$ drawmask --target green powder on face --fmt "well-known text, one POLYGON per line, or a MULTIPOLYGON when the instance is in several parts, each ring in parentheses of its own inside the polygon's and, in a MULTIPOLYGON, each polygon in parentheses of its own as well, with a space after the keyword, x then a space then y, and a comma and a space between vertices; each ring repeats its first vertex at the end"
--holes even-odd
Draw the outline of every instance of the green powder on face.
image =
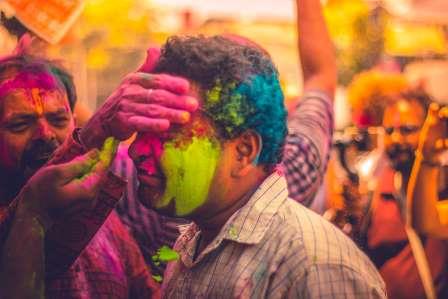
POLYGON ((220 156, 221 150, 219 142, 215 139, 193 137, 190 143, 177 147, 175 142, 168 142, 164 144, 164 150, 161 159, 161 167, 167 179, 165 192, 160 200, 156 205, 156 208, 162 208, 168 206, 173 199, 175 202, 175 212, 177 216, 186 216, 202 205, 207 199, 210 185, 214 176, 216 167, 220 156))

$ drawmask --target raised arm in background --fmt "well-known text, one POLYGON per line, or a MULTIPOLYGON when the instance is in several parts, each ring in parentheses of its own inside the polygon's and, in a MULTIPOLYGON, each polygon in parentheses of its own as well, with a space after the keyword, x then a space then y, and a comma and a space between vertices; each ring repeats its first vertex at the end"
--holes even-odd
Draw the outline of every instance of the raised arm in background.
POLYGON ((328 161, 333 131, 333 101, 337 78, 334 48, 329 36, 323 16, 320 0, 296 0, 297 12, 298 46, 303 76, 304 94, 289 117, 289 134, 287 140, 285 154, 283 161, 290 197, 306 206, 310 205, 322 182, 328 161))
POLYGON ((304 90, 320 90, 325 92, 333 99, 336 86, 337 76, 336 61, 334 48, 327 29, 323 15, 321 5, 319 0, 296 0, 297 13, 298 41, 299 54, 303 76, 304 84, 304 90))

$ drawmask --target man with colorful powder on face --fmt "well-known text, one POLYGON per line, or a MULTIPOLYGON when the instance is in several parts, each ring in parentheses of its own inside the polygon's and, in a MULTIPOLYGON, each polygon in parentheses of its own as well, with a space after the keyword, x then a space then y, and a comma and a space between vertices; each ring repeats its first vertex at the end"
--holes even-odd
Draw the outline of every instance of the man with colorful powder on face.
POLYGON ((91 151, 73 163, 53 173, 48 171, 46 176, 30 187, 26 181, 49 160, 53 153, 70 135, 74 128, 74 117, 72 110, 76 100, 76 95, 71 76, 55 63, 25 55, 16 55, 0 59, 0 278, 0 298, 22 298, 25 293, 29 298, 44 295, 49 298, 97 298, 101 295, 110 298, 122 298, 157 295, 158 289, 145 264, 137 245, 120 221, 117 215, 112 213, 90 243, 72 266, 67 270, 47 278, 45 282, 45 289, 34 283, 38 271, 30 270, 35 263, 39 266, 40 243, 56 221, 78 210, 86 209, 89 205, 84 196, 97 186, 95 173, 85 175, 81 180, 79 177, 98 154, 91 151), (82 196, 69 205, 50 188, 52 184, 64 185, 68 197, 82 196), (3 214, 18 202, 11 225, 4 222, 3 214), (72 187, 65 186, 74 178, 78 178, 74 182, 72 187), (24 272, 13 272, 13 267, 17 267, 24 272), (33 288, 33 293, 26 293, 25 288, 33 288), (12 200, 19 194, 18 200, 12 200))
MULTIPOLYGON (((326 30, 324 21, 321 16, 320 7, 313 1, 306 0, 298 3, 299 50, 303 77, 305 94, 298 102, 296 109, 289 116, 289 133, 286 140, 285 151, 282 162, 288 186, 290 197, 306 206, 310 205, 323 179, 326 169, 333 130, 333 108, 332 103, 336 82, 336 73, 335 58, 332 45, 326 30)), ((153 273, 162 274, 165 264, 160 262, 157 256, 158 249, 164 246, 172 247, 179 234, 179 226, 190 221, 159 215, 152 210, 144 209, 137 199, 138 195, 136 191, 138 183, 130 179, 126 194, 127 198, 119 203, 117 210, 123 221, 131 230, 134 236, 141 247, 144 257, 151 266, 153 273)), ((114 163, 115 170, 124 177, 131 178, 138 176, 133 166, 124 159, 120 159, 122 163, 114 163)), ((152 72, 158 58, 159 52, 154 49, 149 49, 147 62, 139 70, 145 72, 152 72)), ((259 45, 241 36, 226 34, 224 37, 249 47, 257 48, 266 53, 259 45)), ((154 89, 150 96, 163 97, 159 90, 154 89)), ((174 85, 174 78, 178 79, 177 86, 184 79, 174 75, 170 80, 174 85)))
MULTIPOLYGON (((256 48, 238 43, 222 37, 172 37, 165 44, 153 71, 157 73, 166 73, 187 78, 192 86, 190 95, 199 99, 199 108, 191 116, 190 122, 182 126, 173 125, 164 133, 139 133, 128 151, 136 166, 140 183, 139 198, 144 205, 165 215, 189 219, 194 222, 186 227, 174 246, 180 257, 168 265, 162 289, 165 298, 195 298, 199 297, 234 298, 246 297, 259 298, 385 298, 384 284, 374 266, 362 252, 342 232, 319 216, 288 197, 287 181, 276 165, 281 161, 287 132, 285 107, 276 69, 268 55, 256 48)), ((307 5, 319 10, 319 1, 308 1, 307 5)))

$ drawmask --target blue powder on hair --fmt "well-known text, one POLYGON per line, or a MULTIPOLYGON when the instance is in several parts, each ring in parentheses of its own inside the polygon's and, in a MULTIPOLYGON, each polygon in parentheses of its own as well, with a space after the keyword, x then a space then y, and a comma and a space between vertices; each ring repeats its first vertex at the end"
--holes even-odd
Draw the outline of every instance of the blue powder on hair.
POLYGON ((275 164, 279 162, 283 148, 285 138, 287 133, 286 120, 287 113, 283 101, 283 97, 277 73, 275 72, 270 75, 254 75, 238 85, 234 82, 223 84, 218 80, 215 86, 206 92, 204 107, 206 112, 223 131, 226 138, 233 138, 248 129, 253 129, 261 136, 263 147, 257 161, 260 164, 275 164))

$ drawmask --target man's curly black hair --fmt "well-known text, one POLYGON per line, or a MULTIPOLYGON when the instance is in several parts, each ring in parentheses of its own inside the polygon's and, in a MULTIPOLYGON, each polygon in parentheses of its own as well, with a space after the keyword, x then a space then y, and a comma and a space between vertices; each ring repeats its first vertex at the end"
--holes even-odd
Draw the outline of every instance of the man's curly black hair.
POLYGON ((251 129, 257 132, 261 137, 263 146, 257 163, 265 165, 274 165, 281 161, 285 137, 287 133, 286 120, 286 112, 283 101, 283 95, 278 78, 278 72, 268 55, 256 47, 241 44, 226 38, 218 36, 208 37, 174 36, 169 39, 162 49, 161 56, 155 69, 155 73, 165 73, 185 77, 200 87, 203 104, 202 109, 213 119, 215 126, 219 129, 221 137, 225 139, 232 139, 247 130, 251 129))

